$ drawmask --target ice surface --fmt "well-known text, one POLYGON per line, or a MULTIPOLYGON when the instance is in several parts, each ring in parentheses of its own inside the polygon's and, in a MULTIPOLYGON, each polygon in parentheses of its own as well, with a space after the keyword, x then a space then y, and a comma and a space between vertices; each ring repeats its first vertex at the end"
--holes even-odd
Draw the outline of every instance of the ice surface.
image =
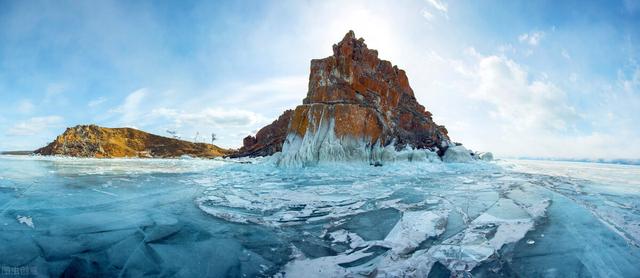
POLYGON ((354 249, 358 247, 363 246, 365 242, 360 236, 355 233, 350 232, 345 230, 336 230, 338 231, 331 232, 329 235, 330 237, 334 243, 344 243, 348 244, 351 249, 354 249))
POLYGON ((640 167, 551 162, 507 161, 468 163, 431 163, 429 152, 409 149, 398 152, 380 150, 379 157, 386 160, 384 167, 373 167, 366 163, 321 163, 309 168, 275 167, 282 156, 238 161, 189 159, 165 160, 110 160, 0 156, 0 266, 35 266, 40 276, 86 276, 269 277, 426 277, 431 274, 482 277, 633 277, 640 272, 640 254, 638 247, 640 167))
POLYGON ((448 212, 416 211, 406 211, 400 220, 383 241, 391 246, 393 251, 400 255, 408 254, 420 245, 425 240, 430 237, 434 237, 444 232, 446 216, 448 212))
POLYGON ((640 215, 640 177, 638 173, 639 166, 607 164, 563 162, 519 161, 515 165, 514 161, 506 161, 502 163, 505 167, 528 173, 539 174, 546 173, 555 177, 563 178, 550 184, 548 180, 536 181, 545 184, 549 189, 559 193, 571 199, 575 202, 590 210, 593 215, 606 225, 619 234, 633 245, 640 246, 640 218, 636 216, 640 215))
POLYGON ((455 146, 450 146, 445 152, 445 153, 441 159, 445 162, 454 162, 463 163, 472 161, 473 159, 471 155, 471 151, 462 146, 457 146, 453 145, 455 146))

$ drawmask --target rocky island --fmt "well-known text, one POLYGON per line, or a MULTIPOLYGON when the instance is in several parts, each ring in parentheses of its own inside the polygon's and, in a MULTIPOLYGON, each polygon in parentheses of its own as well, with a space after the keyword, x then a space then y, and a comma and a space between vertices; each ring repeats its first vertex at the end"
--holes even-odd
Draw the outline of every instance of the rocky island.
POLYGON ((129 128, 106 128, 93 125, 76 126, 68 129, 53 142, 46 147, 36 150, 35 154, 103 158, 126 157, 157 158, 179 157, 184 155, 208 158, 223 156, 234 158, 278 155, 275 158, 277 165, 294 166, 314 165, 321 161, 359 161, 377 165, 396 160, 424 161, 466 162, 475 159, 492 160, 491 153, 476 154, 451 141, 446 128, 435 123, 430 112, 418 102, 410 85, 405 71, 378 57, 378 52, 367 47, 362 38, 356 38, 354 31, 349 31, 339 43, 333 45, 333 55, 322 59, 315 59, 311 61, 308 91, 301 104, 292 110, 287 110, 272 123, 259 130, 255 136, 247 136, 239 150, 227 150, 210 144, 189 142, 155 135, 129 128))
POLYGON ((357 39, 353 31, 349 31, 340 42, 333 46, 333 55, 322 59, 311 60, 309 84, 307 95, 302 104, 292 110, 285 111, 277 120, 258 131, 256 136, 249 136, 244 139, 243 146, 233 157, 250 156, 264 156, 282 152, 277 164, 286 165, 308 165, 327 160, 354 160, 367 161, 375 165, 387 160, 395 160, 399 152, 406 151, 400 156, 407 159, 433 160, 441 157, 445 160, 470 160, 473 154, 457 144, 452 144, 445 127, 437 124, 433 121, 431 113, 418 103, 404 71, 388 61, 379 59, 377 50, 369 49, 362 38, 357 39))
POLYGON ((156 135, 131 128, 107 128, 94 125, 79 125, 68 129, 48 145, 35 151, 36 154, 45 155, 56 155, 78 157, 109 158, 121 158, 125 157, 138 158, 172 158, 184 156, 210 158, 228 155, 231 151, 211 144, 190 142, 156 135))

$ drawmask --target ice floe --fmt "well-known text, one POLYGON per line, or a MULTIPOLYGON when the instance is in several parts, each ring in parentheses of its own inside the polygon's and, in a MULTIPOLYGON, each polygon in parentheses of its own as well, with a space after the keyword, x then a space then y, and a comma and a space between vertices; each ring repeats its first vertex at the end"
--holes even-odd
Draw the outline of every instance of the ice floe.
POLYGON ((430 211, 405 211, 400 220, 383 241, 391 246, 392 251, 400 255, 408 254, 420 245, 425 240, 430 237, 434 237, 443 233, 445 229, 447 211, 436 212, 430 211))

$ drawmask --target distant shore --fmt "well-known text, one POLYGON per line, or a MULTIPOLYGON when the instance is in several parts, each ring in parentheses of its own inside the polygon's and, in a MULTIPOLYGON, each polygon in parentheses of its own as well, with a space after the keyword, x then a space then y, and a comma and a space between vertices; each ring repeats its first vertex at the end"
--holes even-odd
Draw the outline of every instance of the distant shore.
POLYGON ((505 159, 529 160, 555 161, 564 162, 574 162, 593 163, 608 164, 629 165, 633 165, 640 166, 640 159, 590 159, 560 158, 549 158, 527 157, 509 157, 505 159))
POLYGON ((2 151, 1 150, 0 155, 30 155, 34 153, 33 151, 2 151))

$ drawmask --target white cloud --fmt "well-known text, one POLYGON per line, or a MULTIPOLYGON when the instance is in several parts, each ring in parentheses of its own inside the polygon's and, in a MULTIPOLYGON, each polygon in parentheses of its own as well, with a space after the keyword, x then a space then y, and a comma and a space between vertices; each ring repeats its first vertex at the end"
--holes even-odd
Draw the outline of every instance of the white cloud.
POLYGON ((561 52, 561 54, 565 59, 570 60, 571 58, 571 56, 570 55, 566 49, 562 49, 561 52))
POLYGON ((532 55, 533 54, 533 50, 531 49, 527 49, 529 50, 525 50, 523 53, 525 57, 528 57, 532 55))
POLYGON ((533 32, 521 34, 518 38, 519 41, 523 43, 527 43, 532 46, 537 46, 544 37, 545 33, 541 31, 531 31, 533 32))
POLYGON ((28 114, 32 112, 34 108, 34 107, 33 103, 29 100, 23 100, 18 103, 17 108, 18 112, 24 114, 28 114))
POLYGON ((504 53, 513 53, 515 52, 515 48, 510 44, 503 44, 505 45, 501 45, 497 48, 499 52, 504 53))
POLYGON ((434 15, 427 9, 426 8, 422 10, 422 16, 429 21, 433 20, 434 19, 434 15))
POLYGON ((58 95, 66 91, 68 86, 64 83, 50 83, 52 84, 48 84, 46 90, 46 94, 49 95, 53 96, 58 95))
POLYGON ((150 127, 157 132, 162 134, 168 130, 176 131, 183 139, 201 141, 206 138, 204 136, 211 133, 217 133, 217 138, 216 143, 226 147, 236 147, 243 143, 241 139, 270 122, 270 120, 255 112, 239 109, 228 109, 217 107, 213 107, 195 111, 188 111, 166 108, 156 108, 147 113, 145 120, 146 126, 150 127))
POLYGON ((142 88, 127 95, 120 104, 110 110, 104 115, 97 115, 94 121, 100 124, 116 127, 132 127, 141 129, 145 131, 167 136, 166 129, 175 130, 189 140, 193 139, 196 133, 205 134, 212 132, 219 134, 216 144, 226 147, 237 147, 242 144, 242 138, 274 120, 278 116, 286 109, 290 109, 301 103, 306 94, 308 83, 308 74, 300 75, 284 76, 268 78, 251 82, 240 83, 231 81, 203 91, 172 90, 158 91, 142 88))
POLYGON ((48 132, 50 128, 55 128, 60 126, 63 122, 63 118, 59 116, 51 115, 53 116, 35 117, 31 118, 26 121, 20 122, 10 127, 7 133, 10 136, 29 136, 36 135, 42 133, 48 132))
POLYGON ((624 72, 619 72, 618 77, 618 81, 621 85, 624 91, 629 94, 633 94, 637 92, 640 92, 640 67, 637 67, 630 75, 632 76, 628 76, 623 73, 624 72))
POLYGON ((569 75, 569 79, 570 81, 575 83, 576 81, 577 83, 578 75, 576 73, 572 73, 569 75))
POLYGON ((424 8, 421 10, 421 14, 426 20, 430 22, 434 20, 435 18, 433 11, 440 13, 447 19, 448 19, 448 9, 447 4, 439 0, 426 0, 426 1, 429 6, 424 8))
POLYGON ((101 97, 94 99, 88 102, 90 103, 87 104, 89 108, 94 108, 104 103, 107 99, 104 97, 101 97))
POLYGON ((161 118, 168 123, 172 123, 174 128, 181 128, 187 126, 193 128, 222 127, 222 128, 245 127, 249 127, 258 124, 265 123, 266 119, 262 115, 249 111, 235 109, 231 110, 220 108, 209 108, 196 112, 188 112, 172 109, 162 108, 158 108, 152 110, 149 116, 153 118, 161 118))
POLYGON ((250 84, 243 86, 243 90, 254 93, 256 92, 273 91, 284 91, 288 92, 291 91, 291 88, 298 90, 300 87, 300 85, 307 86, 308 82, 308 75, 298 75, 296 76, 289 76, 273 78, 269 78, 265 80, 255 83, 250 84))
POLYGON ((136 123, 144 112, 144 108, 141 105, 148 94, 148 90, 146 88, 142 88, 135 91, 129 94, 121 105, 110 111, 110 112, 120 114, 121 116, 120 121, 125 125, 130 126, 136 123))
POLYGON ((565 92, 549 81, 539 80, 529 81, 528 73, 519 65, 512 60, 497 56, 487 56, 480 60, 478 69, 479 81, 478 90, 475 96, 491 103, 495 106, 494 115, 502 118, 507 121, 511 122, 511 127, 517 129, 563 130, 570 127, 569 123, 576 119, 577 115, 572 107, 568 106, 565 92))
MULTIPOLYGON (((236 107, 242 107, 247 110, 258 110, 263 111, 267 108, 271 108, 275 106, 282 106, 277 111, 300 104, 302 100, 306 95, 308 84, 308 75, 303 75, 276 77, 245 84, 235 84, 224 90, 235 92, 225 97, 220 103, 224 105, 228 105, 236 107)), ((217 93, 213 92, 209 95, 217 95, 217 93)))
POLYGON ((64 94, 70 87, 65 83, 57 82, 59 83, 52 83, 47 85, 44 98, 43 97, 42 102, 46 104, 61 105, 66 104, 68 101, 64 95, 64 94))
POLYGON ((137 128, 145 131, 167 136, 166 131, 171 130, 181 134, 183 139, 194 140, 196 133, 201 135, 199 140, 204 139, 203 134, 217 133, 219 138, 216 142, 223 146, 237 146, 242 143, 242 138, 271 121, 260 114, 239 107, 243 102, 262 107, 269 106, 268 97, 279 98, 277 94, 265 94, 265 92, 273 90, 278 91, 287 87, 300 83, 298 78, 276 78, 257 83, 239 86, 230 86, 241 91, 229 90, 235 92, 222 100, 214 98, 220 95, 216 92, 203 93, 202 97, 185 97, 185 94, 172 91, 167 91, 159 93, 153 92, 145 88, 134 91, 127 96, 119 106, 110 110, 107 123, 112 126, 137 128))
POLYGON ((430 5, 439 11, 440 11, 447 14, 448 10, 447 4, 439 0, 426 0, 430 5))
MULTIPOLYGON (((482 55, 473 48, 466 48, 462 57, 450 58, 431 50, 420 63, 430 66, 419 75, 408 74, 417 97, 434 115, 434 120, 439 124, 445 124, 453 141, 464 143, 470 149, 482 151, 491 151, 502 157, 517 157, 521 156, 567 158, 631 158, 640 156, 640 148, 632 146, 629 142, 629 138, 633 138, 632 125, 619 119, 606 124, 610 120, 600 119, 606 128, 591 127, 591 121, 601 118, 600 114, 592 113, 583 114, 578 108, 574 108, 573 103, 564 87, 550 78, 545 78, 543 73, 536 74, 524 66, 502 54, 494 55, 482 55)), ((627 78, 621 78, 620 87, 634 88, 632 74, 626 74, 627 78)), ((614 113, 617 118, 624 118, 624 113, 614 113)), ((621 107, 617 103, 610 107, 621 107)), ((631 102, 627 98, 625 103, 631 102)))

